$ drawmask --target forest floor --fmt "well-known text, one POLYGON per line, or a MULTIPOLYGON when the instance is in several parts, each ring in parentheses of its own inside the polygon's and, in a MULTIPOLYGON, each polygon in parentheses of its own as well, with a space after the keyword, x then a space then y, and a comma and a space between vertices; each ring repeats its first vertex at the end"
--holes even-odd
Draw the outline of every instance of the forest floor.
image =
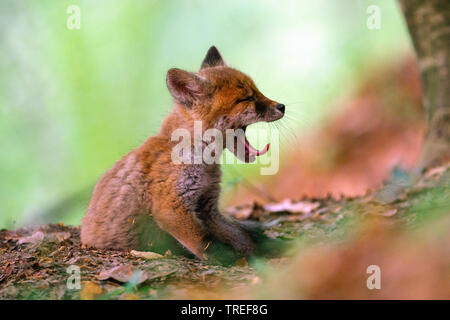
MULTIPOLYGON (((150 299, 173 298, 346 298, 358 297, 365 298, 377 297, 370 293, 360 294, 363 286, 353 287, 354 279, 341 272, 352 269, 348 264, 355 260, 363 277, 370 259, 378 249, 383 253, 377 256, 379 263, 387 268, 386 277, 392 276, 399 267, 390 267, 388 261, 390 256, 397 256, 397 250, 393 255, 383 256, 387 252, 398 246, 397 239, 405 239, 404 233, 413 233, 436 220, 443 229, 442 233, 433 226, 433 234, 441 234, 433 238, 431 251, 419 241, 412 251, 405 247, 398 251, 404 263, 417 265, 419 276, 413 274, 409 276, 425 281, 418 286, 429 286, 429 279, 422 279, 422 273, 435 265, 440 274, 436 281, 442 285, 450 275, 450 263, 448 227, 450 208, 450 165, 429 170, 419 178, 400 171, 394 171, 392 179, 380 189, 360 197, 289 200, 278 203, 258 204, 229 208, 228 213, 242 219, 257 219, 262 221, 280 217, 280 222, 265 232, 269 237, 281 239, 293 243, 282 257, 272 259, 262 258, 249 260, 239 259, 234 266, 228 267, 175 255, 169 252, 164 256, 106 250, 95 250, 82 248, 79 237, 80 231, 79 227, 54 224, 18 229, 0 231, 0 299, 150 299), (365 235, 375 233, 362 226, 369 217, 370 226, 381 225, 397 230, 392 242, 378 240, 369 253, 361 249, 356 230, 363 230, 365 235), (303 259, 299 265, 298 252, 314 252, 303 259), (80 271, 81 282, 78 287, 75 279, 78 266, 80 271), (422 268, 416 261, 427 260, 427 265, 422 268), (293 287, 289 287, 297 278, 302 280, 293 287), (324 271, 325 265, 332 265, 333 269, 324 271), (295 272, 302 270, 302 275, 297 277, 295 272), (431 255, 422 257, 423 250, 431 255), (344 262, 340 261, 342 256, 346 257, 344 262), (283 283, 290 283, 281 289, 283 283)), ((431 287, 422 298, 449 296, 446 288, 431 287)), ((383 297, 405 297, 411 289, 411 286, 389 292, 389 287, 383 297)), ((408 246, 410 241, 405 240, 403 245, 408 246)), ((367 248, 367 238, 362 247, 367 248)))

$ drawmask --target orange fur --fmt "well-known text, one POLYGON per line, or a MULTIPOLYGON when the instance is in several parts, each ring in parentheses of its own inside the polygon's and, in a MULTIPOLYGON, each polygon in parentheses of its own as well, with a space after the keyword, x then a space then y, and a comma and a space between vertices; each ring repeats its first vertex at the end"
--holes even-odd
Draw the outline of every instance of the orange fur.
POLYGON ((125 250, 134 249, 152 249, 164 234, 168 234, 199 258, 204 258, 208 239, 214 238, 230 245, 240 254, 247 255, 253 251, 253 242, 242 226, 236 221, 221 215, 218 211, 217 205, 220 188, 220 166, 216 164, 174 164, 171 158, 172 149, 179 142, 171 140, 172 131, 181 128, 193 132, 194 121, 201 121, 203 130, 215 128, 224 132, 227 129, 237 129, 259 121, 275 121, 283 116, 284 107, 261 94, 249 77, 237 70, 227 67, 216 48, 211 47, 198 73, 192 73, 176 69, 169 70, 167 77, 167 85, 175 100, 175 105, 172 111, 164 120, 158 135, 149 138, 142 145, 119 160, 101 179, 96 186, 86 215, 82 222, 81 237, 82 243, 88 246, 125 250), (251 95, 253 99, 246 99, 251 95))

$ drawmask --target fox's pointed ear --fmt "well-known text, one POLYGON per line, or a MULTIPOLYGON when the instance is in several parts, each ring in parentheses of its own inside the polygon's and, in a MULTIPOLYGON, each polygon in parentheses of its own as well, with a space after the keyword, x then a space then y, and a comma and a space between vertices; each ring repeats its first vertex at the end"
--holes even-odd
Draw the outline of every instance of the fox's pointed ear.
POLYGON ((176 101, 189 107, 198 99, 202 98, 207 92, 207 81, 193 73, 182 70, 175 68, 171 68, 167 74, 166 81, 169 91, 176 101))
POLYGON ((210 67, 222 66, 226 66, 225 62, 222 57, 218 50, 215 46, 211 46, 206 55, 203 61, 200 69, 202 69, 210 67))

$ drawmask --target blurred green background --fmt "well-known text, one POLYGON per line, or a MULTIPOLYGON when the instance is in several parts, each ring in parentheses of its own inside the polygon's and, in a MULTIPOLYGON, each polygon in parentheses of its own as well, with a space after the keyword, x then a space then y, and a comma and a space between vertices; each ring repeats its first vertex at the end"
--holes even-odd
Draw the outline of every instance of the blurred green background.
MULTIPOLYGON (((173 104, 165 84, 166 71, 173 66, 192 71, 197 70, 208 48, 213 44, 218 47, 228 64, 249 74, 266 96, 286 104, 287 116, 282 126, 290 132, 281 136, 282 152, 288 152, 291 139, 301 139, 303 131, 318 125, 336 111, 330 106, 349 93, 361 77, 374 66, 381 66, 411 50, 405 25, 396 2, 385 0, 358 1, 354 0, 290 1, 155 1, 133 0, 60 1, 2 0, 0 8, 0 228, 14 228, 30 223, 52 221, 78 225, 86 209, 93 186, 103 173, 124 154, 141 144, 149 136, 156 133, 162 120, 173 104), (374 4, 381 8, 381 30, 370 30, 366 27, 367 7, 374 4), (78 5, 81 10, 81 29, 69 30, 66 26, 68 5, 78 5)), ((256 168, 239 165, 229 165, 225 167, 223 184, 227 186, 241 176, 258 179, 256 168)))

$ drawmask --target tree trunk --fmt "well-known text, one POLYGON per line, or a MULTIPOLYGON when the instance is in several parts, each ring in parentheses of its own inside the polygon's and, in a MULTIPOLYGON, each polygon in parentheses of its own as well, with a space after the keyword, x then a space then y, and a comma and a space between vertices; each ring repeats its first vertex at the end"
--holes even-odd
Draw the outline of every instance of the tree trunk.
POLYGON ((449 104, 450 88, 450 0, 399 0, 406 20, 418 60, 424 94, 424 99, 423 103, 427 114, 428 127, 419 165, 420 169, 440 164, 450 159, 450 108, 449 104))

